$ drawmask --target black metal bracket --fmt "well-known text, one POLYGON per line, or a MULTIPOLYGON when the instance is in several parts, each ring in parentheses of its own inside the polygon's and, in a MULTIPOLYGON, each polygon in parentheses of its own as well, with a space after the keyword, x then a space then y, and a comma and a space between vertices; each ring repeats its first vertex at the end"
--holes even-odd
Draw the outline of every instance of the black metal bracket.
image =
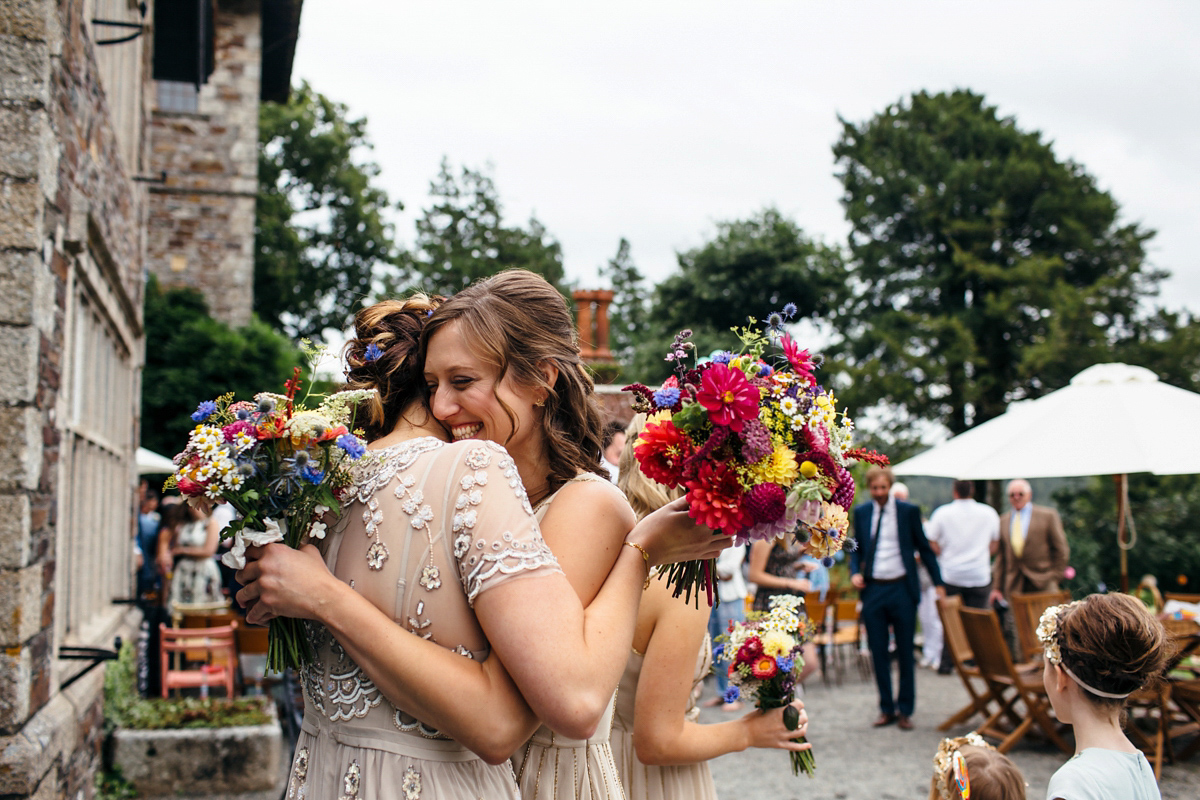
POLYGON ((108 39, 100 39, 93 41, 96 46, 114 45, 131 41, 141 36, 145 31, 145 26, 141 23, 122 21, 98 19, 91 19, 93 25, 127 28, 136 29, 136 31, 127 36, 108 39))
POLYGON ((130 179, 137 182, 160 184, 165 184, 167 181, 167 172, 163 170, 156 176, 134 176, 130 179))
POLYGON ((61 684, 60 689, 65 689, 88 673, 99 664, 109 660, 115 660, 119 657, 122 641, 120 637, 115 637, 112 650, 89 647, 63 646, 59 648, 58 656, 59 660, 82 660, 91 662, 84 669, 72 676, 61 684))

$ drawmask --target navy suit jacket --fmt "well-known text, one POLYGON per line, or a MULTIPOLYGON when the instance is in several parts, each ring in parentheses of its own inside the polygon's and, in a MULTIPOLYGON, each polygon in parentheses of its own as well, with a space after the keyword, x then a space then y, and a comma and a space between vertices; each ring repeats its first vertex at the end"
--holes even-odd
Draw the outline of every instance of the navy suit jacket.
MULTIPOLYGON (((905 583, 914 604, 919 602, 920 588, 915 553, 919 552, 922 560, 935 586, 943 585, 936 557, 925 536, 918 506, 902 501, 896 501, 898 536, 901 557, 906 571, 905 583)), ((871 540, 873 532, 871 528, 874 502, 869 501, 854 508, 853 524, 857 546, 850 553, 850 574, 862 573, 868 552, 874 558, 874 544, 871 540)), ((870 588, 871 580, 865 585, 870 588)))

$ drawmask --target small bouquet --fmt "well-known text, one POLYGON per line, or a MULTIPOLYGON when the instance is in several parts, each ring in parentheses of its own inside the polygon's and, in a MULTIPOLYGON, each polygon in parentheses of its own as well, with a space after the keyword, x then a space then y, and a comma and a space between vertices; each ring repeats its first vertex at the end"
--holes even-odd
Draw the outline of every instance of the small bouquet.
MULTIPOLYGON (((164 488, 177 487, 191 505, 209 507, 216 502, 228 502, 241 515, 221 532, 222 538, 234 537, 234 545, 221 561, 235 570, 245 567, 245 547, 281 541, 294 548, 325 536, 324 514, 340 514, 339 495, 351 482, 347 466, 366 452, 365 442, 348 429, 356 405, 373 391, 344 391, 325 398, 316 408, 307 409, 294 399, 302 381, 297 367, 291 380, 285 382, 286 394, 259 393, 253 401, 234 401, 232 393, 201 403, 191 417, 197 423, 183 452, 174 458, 177 469, 164 488)), ((272 671, 301 667, 312 659, 312 652, 300 620, 278 617, 269 625, 267 667, 272 671)))
MULTIPOLYGON (((725 702, 731 703, 742 697, 753 698, 757 709, 763 711, 784 707, 784 723, 789 730, 795 730, 799 723, 799 713, 791 704, 795 698, 795 687, 804 663, 801 653, 802 645, 813 637, 814 626, 800 610, 803 599, 793 595, 776 595, 770 599, 771 609, 767 612, 751 612, 744 623, 731 620, 728 632, 717 637, 719 648, 718 661, 727 662, 730 685, 724 696, 725 702)), ((811 750, 790 753, 793 774, 798 776, 802 770, 811 777, 815 770, 815 760, 811 750)), ((791 741, 804 743, 806 739, 802 736, 791 741)))
MULTIPOLYGON (((736 537, 737 545, 793 532, 810 553, 832 566, 832 555, 843 547, 849 526, 847 511, 856 489, 848 467, 858 459, 885 466, 887 458, 873 451, 852 448, 853 424, 846 412, 837 412, 834 394, 818 385, 813 373, 819 362, 783 331, 783 326, 797 311, 790 303, 783 311, 770 314, 765 332, 750 328, 734 329, 743 344, 739 353, 721 352, 688 367, 688 352, 695 349, 687 329, 678 335, 666 360, 675 364, 675 373, 656 391, 637 383, 625 388, 634 394, 633 409, 649 415, 633 451, 643 472, 651 479, 672 488, 686 488, 690 517, 722 534, 736 537), (777 346, 782 354, 769 359, 766 351, 777 346)), ((714 563, 697 561, 671 565, 666 574, 677 595, 702 588, 712 606, 714 563)))

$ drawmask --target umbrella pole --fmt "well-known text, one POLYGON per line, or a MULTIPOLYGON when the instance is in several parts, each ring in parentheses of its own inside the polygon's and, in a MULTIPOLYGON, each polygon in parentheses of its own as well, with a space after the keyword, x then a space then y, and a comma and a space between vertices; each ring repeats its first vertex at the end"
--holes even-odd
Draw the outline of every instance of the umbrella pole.
POLYGON ((1116 488, 1117 504, 1118 528, 1117 532, 1120 570, 1120 587, 1122 593, 1128 593, 1129 589, 1126 529, 1126 498, 1125 483, 1128 477, 1123 474, 1113 475, 1116 488))

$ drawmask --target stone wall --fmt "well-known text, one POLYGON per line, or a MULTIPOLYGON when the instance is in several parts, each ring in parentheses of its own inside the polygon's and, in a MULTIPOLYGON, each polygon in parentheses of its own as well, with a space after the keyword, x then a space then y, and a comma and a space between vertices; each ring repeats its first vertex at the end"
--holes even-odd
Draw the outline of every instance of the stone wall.
MULTIPOLYGON (((99 751, 103 669, 94 669, 64 692, 60 687, 83 666, 55 658, 62 643, 110 646, 112 634, 128 622, 123 612, 107 604, 70 629, 59 618, 58 601, 65 588, 60 562, 65 534, 61 518, 62 486, 72 473, 62 451, 75 400, 93 387, 69 387, 70 331, 80 296, 104 323, 123 359, 117 373, 135 384, 142 345, 141 318, 144 193, 129 178, 136 165, 124 165, 84 18, 84 0, 5 0, 0 5, 0 646, 0 797, 90 797, 99 751)), ((112 525, 96 525, 72 544, 75 559, 95 571, 100 558, 129 560, 136 401, 107 411, 125 437, 106 444, 118 482, 131 493, 115 503, 127 513, 112 525)), ((94 576, 97 595, 109 598, 129 593, 127 571, 94 576)))
POLYGON ((197 113, 153 111, 150 130, 151 152, 149 168, 152 174, 166 173, 165 184, 151 186, 147 265, 164 286, 197 288, 206 296, 212 316, 236 327, 249 323, 252 308, 255 200, 257 181, 257 147, 261 60, 261 19, 257 0, 222 0, 215 13, 215 70, 199 93, 197 113))

